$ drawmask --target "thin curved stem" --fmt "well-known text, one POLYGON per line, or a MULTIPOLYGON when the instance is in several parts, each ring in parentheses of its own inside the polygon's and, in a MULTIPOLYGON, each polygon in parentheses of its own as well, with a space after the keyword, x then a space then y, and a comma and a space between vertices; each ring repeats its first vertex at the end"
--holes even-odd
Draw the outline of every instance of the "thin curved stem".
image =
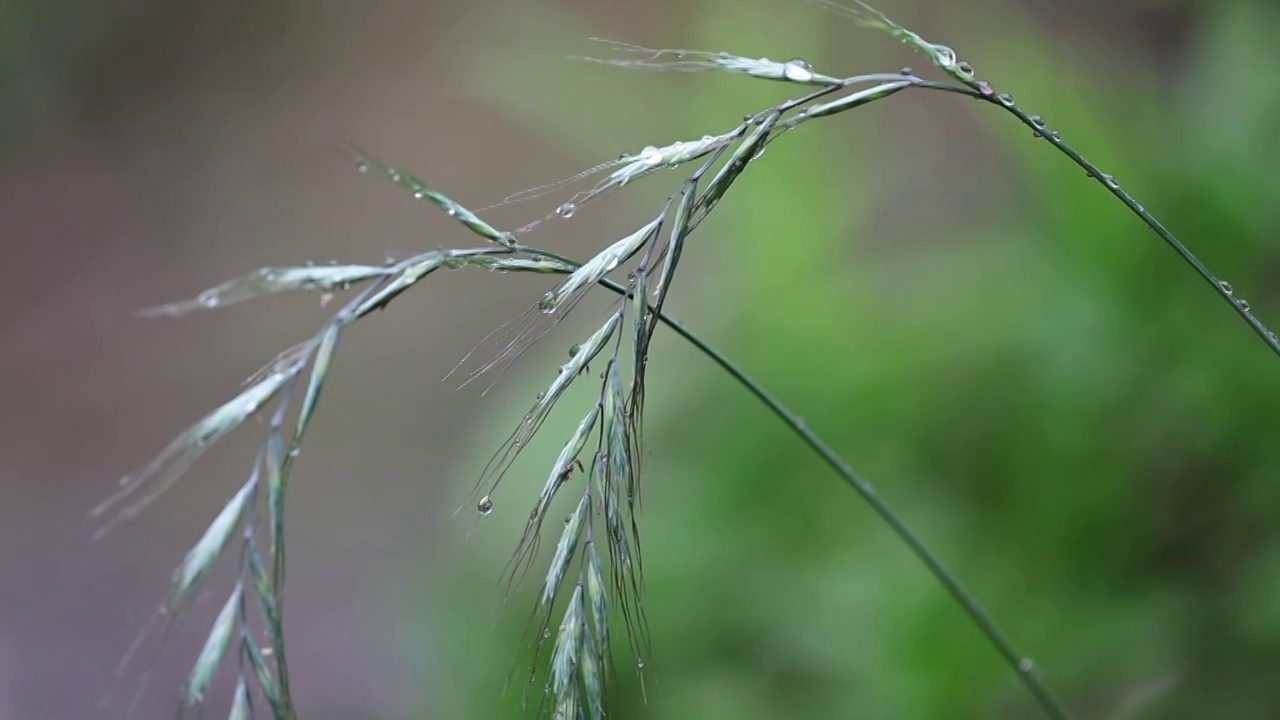
MULTIPOLYGON (((1055 720, 1070 720, 1072 716, 1066 707, 1041 680, 1032 661, 1021 652, 976 599, 927 547, 923 542, 875 491, 872 485, 863 478, 795 414, 727 357, 676 320, 657 310, 658 319, 710 359, 771 411, 791 432, 797 436, 864 500, 947 590, 991 644, 1012 668, 1046 714, 1055 720)), ((576 267, 579 263, 562 255, 520 245, 519 251, 555 260, 576 267)), ((605 277, 599 284, 618 295, 629 296, 627 288, 605 277)))
POLYGON ((1232 286, 1218 277, 1135 198, 1121 187, 1112 175, 1106 173, 1061 139, 1060 134, 1047 127, 1044 120, 1019 108, 1008 94, 982 91, 958 85, 928 81, 912 82, 910 87, 955 93, 994 105, 1010 113, 1028 127, 1039 137, 1045 140, 1086 172, 1088 177, 1096 181, 1121 202, 1165 243, 1225 300, 1276 355, 1280 357, 1280 338, 1254 315, 1248 303, 1236 297, 1232 286))

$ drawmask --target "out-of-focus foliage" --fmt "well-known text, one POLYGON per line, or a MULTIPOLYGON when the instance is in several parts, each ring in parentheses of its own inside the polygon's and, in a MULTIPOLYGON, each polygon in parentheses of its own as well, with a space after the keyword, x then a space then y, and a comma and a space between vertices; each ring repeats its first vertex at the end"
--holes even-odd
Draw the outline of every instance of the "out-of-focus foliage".
MULTIPOLYGON (((1186 267, 1103 189, 1007 115, 961 99, 904 95, 786 136, 752 167, 691 241, 672 311, 694 322, 835 445, 967 583, 1081 717, 1271 717, 1280 705, 1280 539, 1273 520, 1280 496, 1273 421, 1280 415, 1280 363, 1186 267), (925 137, 899 122, 913 109, 955 118, 944 137, 925 137), (979 207, 926 214, 941 181, 979 207), (969 166, 930 162, 944 142, 968 148, 969 166), (910 187, 913 175, 931 192, 904 198, 886 188, 910 187), (994 177, 1008 180, 984 192, 970 186, 994 177)), ((940 587, 854 496, 742 391, 680 344, 667 340, 651 361, 648 459, 642 530, 655 658, 645 658, 647 705, 632 672, 618 686, 624 717, 682 718, 875 717, 1037 717, 1026 693, 940 587)), ((986 4, 936 17, 928 39, 948 44, 1123 184, 1273 324, 1280 324, 1275 117, 1280 116, 1280 85, 1266 80, 1280 60, 1273 38, 1280 14, 1265 2, 1203 3, 1183 10, 1192 29, 1175 62, 1107 64, 1107 48, 1057 37, 1010 5, 986 4), (971 19, 992 13, 987 36, 971 19), (949 15, 966 33, 946 36, 949 15)), ((481 95, 591 162, 636 147, 720 131, 786 90, 737 78, 649 76, 562 63, 547 67, 485 47, 496 68, 481 95)), ((518 701, 522 682, 497 699, 531 595, 511 599, 496 630, 492 587, 527 508, 517 471, 497 509, 472 531, 458 580, 431 609, 449 620, 439 653, 456 661, 441 677, 466 688, 467 706, 435 709, 443 717, 498 717, 518 701)), ((749 53, 758 39, 821 63, 841 54, 823 45, 838 36, 875 65, 821 70, 853 73, 924 63, 882 37, 797 4, 717 0, 688 6, 668 45, 749 53)), ((530 34, 540 47, 592 34, 544 7, 530 13, 530 34)), ((494 411, 492 426, 505 429, 552 365, 530 356, 512 405, 494 411)), ((522 466, 536 478, 573 419, 569 410, 522 466)), ((620 232, 621 200, 574 219, 620 232)), ((627 191, 640 207, 679 181, 675 175, 627 191)), ((577 341, 568 329, 548 343, 577 341)))

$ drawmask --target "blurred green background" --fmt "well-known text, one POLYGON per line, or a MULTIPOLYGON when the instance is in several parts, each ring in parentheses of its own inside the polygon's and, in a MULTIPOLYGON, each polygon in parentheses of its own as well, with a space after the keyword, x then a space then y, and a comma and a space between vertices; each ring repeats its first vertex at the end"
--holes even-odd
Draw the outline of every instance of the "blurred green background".
MULTIPOLYGON (((177 495, 103 545, 86 544, 83 514, 121 474, 324 317, 309 297, 170 324, 137 325, 131 309, 182 296, 258 265, 333 256, 354 260, 472 241, 458 228, 351 172, 329 148, 349 140, 406 166, 473 207, 636 149, 728 130, 745 114, 786 98, 788 87, 735 77, 644 73, 564 61, 564 55, 605 53, 587 37, 806 60, 832 75, 926 66, 893 40, 795 0, 700 0, 684 3, 384 3, 357 12, 341 4, 234 3, 219 12, 140 2, 94 7, 102 23, 70 27, 59 13, 85 7, 7 4, 0 43, 5 100, 0 205, 8 267, 24 270, 6 286, 0 404, 0 560, 15 589, 0 595, 0 718, 124 716, 127 703, 96 710, 115 662, 162 593, 167 575, 247 466, 255 431, 210 458, 177 495)), ((784 136, 749 170, 692 239, 669 307, 784 400, 874 484, 983 603, 1080 718, 1280 717, 1280 486, 1273 434, 1280 401, 1278 361, 1158 239, 1084 173, 998 109, 952 96, 906 93, 784 136)), ((654 657, 645 659, 645 693, 632 673, 617 685, 618 716, 632 718, 1039 718, 1018 681, 935 581, 848 488, 743 391, 677 339, 663 334, 650 363, 643 542, 654 657)), ((498 582, 534 492, 579 411, 568 402, 517 467, 487 518, 454 513, 479 469, 595 316, 586 305, 487 395, 438 381, 467 349, 538 296, 547 280, 451 276, 407 299, 345 344, 293 488, 289 630, 300 705, 306 718, 517 718, 519 687, 501 695, 531 596, 502 601, 498 582)), ((947 44, 1131 191, 1269 322, 1280 325, 1277 140, 1280 11, 1270 2, 897 2, 881 9, 930 40, 947 44)), ((659 175, 537 232, 530 241, 583 256, 635 227, 683 177, 659 175)), ((220 595, 215 592, 165 658, 139 714, 165 717, 220 595)), ((567 193, 493 211, 494 222, 514 227, 554 208, 567 193)))

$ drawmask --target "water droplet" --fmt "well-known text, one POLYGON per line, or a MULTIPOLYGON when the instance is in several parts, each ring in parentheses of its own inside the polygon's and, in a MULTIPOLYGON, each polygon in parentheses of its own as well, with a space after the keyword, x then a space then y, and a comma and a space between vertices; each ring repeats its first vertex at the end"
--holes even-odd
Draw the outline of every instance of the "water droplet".
POLYGON ((400 182, 402 178, 401 173, 397 170, 393 169, 389 169, 388 174, 389 178, 394 182, 400 182))
MULTIPOLYGON (((523 417, 523 423, 527 425, 532 423, 533 419, 533 414, 525 414, 523 417)), ((518 440, 517 443, 518 445, 518 440)))
POLYGON ((295 447, 289 451, 289 456, 292 458, 296 458, 300 456, 301 449, 295 447))
POLYGON ((536 401, 538 402, 542 402, 545 398, 546 396, 545 392, 539 392, 536 397, 536 401))
POLYGON ((478 501, 477 508, 482 515, 488 515, 492 512, 493 506, 493 501, 489 495, 486 495, 478 501))
POLYGON ((219 306, 220 300, 215 293, 201 293, 198 297, 199 304, 210 308, 219 306))
POLYGON ((1061 141, 1061 133, 1057 131, 1053 131, 1048 134, 1050 138, 1055 141, 1061 141))
POLYGON ((1008 93, 1001 93, 996 96, 996 98, 999 102, 1007 107, 1013 107, 1015 103, 1012 95, 1008 93))
POLYGON ((801 58, 795 58, 784 64, 783 71, 784 77, 795 82, 807 82, 813 79, 812 64, 801 58))
POLYGON ((1232 295, 1234 291, 1232 286, 1229 282, 1225 281, 1219 281, 1218 283, 1221 289, 1228 295, 1232 295))
POLYGON ((663 158, 663 154, 661 150, 655 146, 650 145, 643 148, 640 154, 640 160, 649 165, 655 165, 661 162, 663 158))
POLYGON ((414 190, 413 195, 414 198, 419 200, 425 198, 425 191, 419 188, 414 190))
POLYGON ((1243 299, 1239 299, 1237 302, 1239 306, 1242 310, 1246 312, 1250 311, 1250 306, 1249 302, 1243 299))
POLYGON ((913 75, 913 69, 910 67, 904 67, 900 69, 899 74, 903 76, 909 76, 913 75))
POLYGON ((1046 127, 1046 122, 1042 116, 1036 115, 1032 115, 1027 119, 1037 128, 1042 128, 1046 127))
POLYGON ((573 344, 569 349, 569 357, 575 357, 581 349, 581 344, 573 344))
POLYGON ((637 662, 636 660, 637 668, 643 668, 645 663, 644 662, 643 658, 641 658, 637 657, 637 662))
POLYGON ((765 143, 761 143, 757 150, 754 152, 749 161, 754 161, 761 157, 765 152, 767 147, 765 143))
POLYGON ((564 521, 564 525, 567 527, 570 523, 572 519, 572 515, 570 515, 565 517, 564 521))
POLYGON ((1018 664, 1018 669, 1024 673, 1028 673, 1032 671, 1034 667, 1034 662, 1029 658, 1022 658, 1018 664))
POLYGON ((362 159, 355 162, 355 166, 358 172, 365 173, 369 171, 369 165, 368 161, 362 159))
POLYGON ((961 61, 963 62, 958 63, 957 68, 961 73, 967 76, 972 76, 974 73, 974 69, 969 63, 961 61))
POLYGON ((451 205, 447 207, 446 212, 450 217, 456 217, 458 211, 456 206, 451 205))
POLYGON ((572 218, 577 208, 576 203, 570 202, 565 202, 556 209, 555 213, 560 217, 567 219, 572 218))
POLYGON ((976 85, 978 89, 984 96, 989 97, 993 96, 995 92, 992 86, 987 81, 976 81, 976 85))
POLYGON ((548 627, 544 627, 542 633, 542 637, 545 638, 549 638, 551 634, 550 628, 548 627))

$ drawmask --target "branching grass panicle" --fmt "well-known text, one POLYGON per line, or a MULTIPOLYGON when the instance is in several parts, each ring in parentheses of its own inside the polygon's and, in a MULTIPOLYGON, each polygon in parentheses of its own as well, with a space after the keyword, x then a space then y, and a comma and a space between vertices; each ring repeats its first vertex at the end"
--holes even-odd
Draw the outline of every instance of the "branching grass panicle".
MULTIPOLYGON (((288 479, 345 329, 439 271, 487 270, 560 275, 559 282, 484 342, 500 349, 463 374, 463 384, 504 371, 576 308, 582 298, 599 285, 617 296, 597 327, 578 342, 481 473, 469 501, 482 516, 501 506, 502 480, 574 383, 593 383, 596 393, 547 471, 505 574, 508 594, 537 567, 543 538, 556 538, 525 631, 534 662, 518 674, 524 704, 539 716, 598 720, 610 714, 610 690, 619 673, 615 650, 620 631, 635 671, 641 674, 652 649, 644 606, 644 580, 639 519, 646 369, 655 332, 664 323, 710 358, 774 413, 866 501, 950 593, 1026 687, 1046 717, 1069 718, 1069 711, 981 606, 860 476, 782 404, 715 349, 666 314, 665 304, 690 237, 769 144, 808 122, 845 113, 909 90, 951 93, 1007 111, 1088 173, 1176 252, 1279 355, 1280 343, 1228 284, 1217 277, 1109 175, 1085 159, 1039 116, 1027 113, 946 46, 930 42, 859 1, 808 0, 812 4, 886 33, 919 52, 948 78, 941 81, 923 79, 910 70, 847 76, 820 72, 801 58, 782 62, 719 51, 652 49, 615 41, 598 41, 618 57, 578 58, 615 67, 655 71, 722 72, 797 86, 796 98, 748 114, 738 126, 699 138, 645 147, 557 182, 507 196, 498 206, 537 199, 610 171, 536 221, 511 231, 501 230, 408 172, 352 147, 357 170, 379 176, 449 215, 485 242, 474 247, 432 250, 397 262, 263 268, 184 300, 144 311, 142 315, 175 317, 289 291, 355 292, 310 339, 280 354, 247 381, 243 391, 180 434, 159 455, 122 480, 118 491, 92 512, 103 521, 100 534, 139 512, 177 482, 207 448, 256 415, 268 414, 267 430, 245 482, 217 515, 177 568, 159 616, 167 626, 179 618, 215 562, 239 538, 238 573, 180 695, 181 714, 198 714, 215 674, 231 653, 238 659, 231 717, 252 718, 259 702, 275 720, 296 718, 285 653, 283 618, 285 501, 288 479), (584 207, 652 174, 694 166, 649 221, 620 235, 584 263, 528 244, 523 240, 543 223, 572 217, 584 207), (557 496, 573 496, 571 514, 546 526, 557 496)), ((480 350, 465 356, 456 373, 480 350)))

